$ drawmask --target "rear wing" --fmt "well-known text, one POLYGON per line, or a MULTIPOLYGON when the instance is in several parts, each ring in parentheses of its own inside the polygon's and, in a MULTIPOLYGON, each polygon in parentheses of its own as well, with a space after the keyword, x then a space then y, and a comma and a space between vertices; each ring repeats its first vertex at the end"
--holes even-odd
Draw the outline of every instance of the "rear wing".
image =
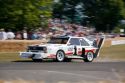
POLYGON ((101 49, 103 45, 105 40, 105 36, 101 36, 101 37, 97 39, 97 48, 98 48, 95 52, 95 57, 99 57, 100 49, 101 49))

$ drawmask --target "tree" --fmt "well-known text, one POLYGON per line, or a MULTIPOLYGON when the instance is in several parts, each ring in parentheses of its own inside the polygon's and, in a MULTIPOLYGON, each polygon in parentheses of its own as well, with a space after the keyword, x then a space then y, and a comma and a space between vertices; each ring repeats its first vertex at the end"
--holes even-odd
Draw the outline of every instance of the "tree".
POLYGON ((82 4, 80 2, 80 0, 60 0, 60 2, 54 4, 53 11, 53 17, 56 18, 67 19, 69 22, 74 23, 78 22, 78 20, 81 20, 81 17, 78 16, 82 15, 79 13, 82 13, 82 8, 78 8, 78 5, 82 4))
POLYGON ((114 27, 118 24, 119 20, 123 19, 124 17, 124 13, 125 15, 124 10, 124 4, 122 0, 87 0, 89 1, 84 4, 85 8, 85 12, 86 14, 89 18, 90 24, 91 22, 94 26, 95 24, 96 29, 99 31, 109 31, 113 30, 114 27))
POLYGON ((21 30, 25 27, 27 27, 29 29, 35 27, 41 26, 41 20, 43 21, 40 16, 41 14, 45 19, 45 17, 47 18, 51 17, 51 10, 52 10, 51 8, 52 0, 0 0, 0 27, 5 28, 9 29, 8 28, 19 30, 21 30))
POLYGON ((79 19, 83 19, 80 21, 83 22, 88 23, 89 21, 89 24, 95 26, 96 30, 101 31, 112 31, 114 28, 119 22, 119 20, 121 20, 125 18, 125 11, 124 7, 125 9, 124 1, 122 0, 61 0, 59 4, 60 4, 59 6, 61 7, 57 8, 58 10, 54 10, 54 13, 56 13, 55 18, 57 14, 59 16, 57 17, 62 17, 64 15, 66 17, 67 17, 71 18, 72 22, 76 23, 74 19, 76 18, 76 13, 77 15, 77 16, 81 16, 83 17, 79 19), (79 5, 79 3, 82 3, 82 5, 80 4, 82 9, 80 11, 82 15, 79 15, 75 12, 78 12, 75 10, 77 5, 79 5), (59 11, 59 14, 58 12, 59 11))

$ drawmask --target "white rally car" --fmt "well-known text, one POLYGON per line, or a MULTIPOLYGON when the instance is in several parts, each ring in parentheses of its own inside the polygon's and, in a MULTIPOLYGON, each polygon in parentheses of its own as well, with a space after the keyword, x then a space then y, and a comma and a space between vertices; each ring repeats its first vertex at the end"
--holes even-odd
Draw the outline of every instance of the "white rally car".
POLYGON ((73 59, 82 59, 86 62, 92 62, 94 58, 96 58, 98 54, 100 48, 102 44, 103 39, 101 40, 100 45, 100 46, 95 45, 95 43, 94 42, 89 40, 85 37, 67 37, 63 36, 65 37, 57 37, 51 38, 49 42, 47 44, 31 45, 27 47, 27 51, 25 52, 20 52, 20 56, 23 58, 32 58, 33 61, 39 61, 43 59, 54 59, 60 62, 65 61, 71 61, 73 59))

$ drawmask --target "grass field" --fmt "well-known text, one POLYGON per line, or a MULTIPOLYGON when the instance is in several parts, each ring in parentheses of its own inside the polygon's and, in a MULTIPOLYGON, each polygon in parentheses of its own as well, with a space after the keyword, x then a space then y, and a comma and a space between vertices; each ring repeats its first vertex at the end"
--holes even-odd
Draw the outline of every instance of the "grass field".
MULTIPOLYGON (((117 46, 105 47, 101 49, 99 58, 103 59, 107 59, 111 60, 109 59, 120 60, 125 60, 125 45, 115 45, 117 46)), ((23 59, 19 57, 19 53, 0 53, 0 61, 12 61, 25 60, 32 60, 30 59, 23 59)))
POLYGON ((32 60, 30 59, 23 59, 19 57, 19 53, 0 53, 0 60, 1 62, 6 61, 12 61, 25 60, 32 60))
POLYGON ((125 60, 125 44, 123 45, 116 45, 109 47, 105 47, 101 49, 100 54, 100 56, 103 60, 105 58, 110 59, 121 60, 125 60))

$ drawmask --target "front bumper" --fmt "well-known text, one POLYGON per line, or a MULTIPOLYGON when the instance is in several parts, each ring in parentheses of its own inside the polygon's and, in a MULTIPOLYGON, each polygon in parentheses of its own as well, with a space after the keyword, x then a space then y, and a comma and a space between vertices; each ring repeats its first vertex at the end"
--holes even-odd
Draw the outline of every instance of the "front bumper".
POLYGON ((38 53, 34 52, 20 52, 20 57, 23 58, 29 58, 38 59, 42 59, 46 57, 46 54, 45 53, 41 53, 37 52, 38 53))

